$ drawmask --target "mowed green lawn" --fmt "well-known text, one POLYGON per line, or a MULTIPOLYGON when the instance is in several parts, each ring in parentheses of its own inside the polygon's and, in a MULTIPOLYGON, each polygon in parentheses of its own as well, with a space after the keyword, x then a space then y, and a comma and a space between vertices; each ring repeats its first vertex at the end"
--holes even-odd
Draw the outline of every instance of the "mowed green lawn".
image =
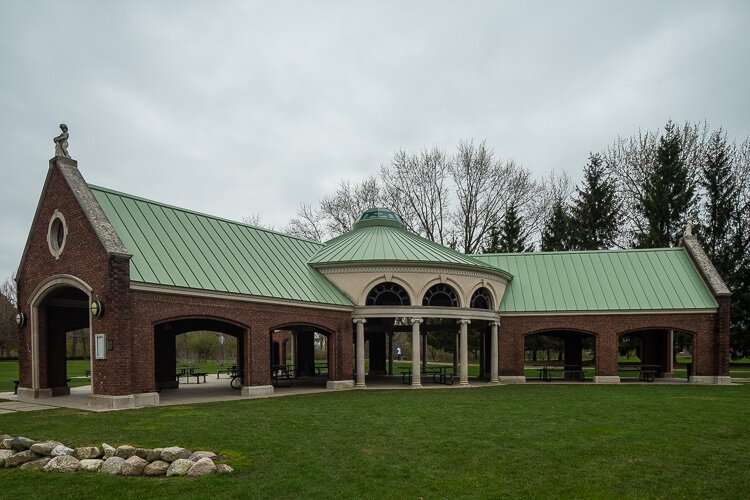
POLYGON ((0 415, 0 432, 37 438, 54 438, 76 446, 103 442, 151 447, 178 444, 189 448, 214 450, 228 456, 238 473, 195 480, 109 477, 102 474, 50 474, 0 469, 0 489, 3 497, 138 498, 168 497, 177 498, 452 498, 456 497, 613 498, 746 498, 750 475, 750 446, 750 386, 660 386, 647 384, 618 386, 569 386, 551 385, 501 386, 476 389, 353 391, 102 413, 58 410, 0 415))

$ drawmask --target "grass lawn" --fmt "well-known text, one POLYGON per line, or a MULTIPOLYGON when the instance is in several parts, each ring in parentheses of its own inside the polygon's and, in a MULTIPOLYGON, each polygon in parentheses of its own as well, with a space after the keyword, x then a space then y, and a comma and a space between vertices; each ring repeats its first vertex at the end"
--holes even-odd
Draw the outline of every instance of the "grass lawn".
POLYGON ((39 438, 54 438, 75 445, 105 442, 116 445, 126 443, 149 447, 177 444, 193 449, 207 449, 226 454, 238 471, 234 476, 216 476, 199 480, 126 478, 82 473, 67 475, 0 469, 0 490, 5 498, 47 496, 84 498, 121 497, 238 498, 242 497, 329 498, 573 497, 578 498, 666 497, 691 498, 746 498, 745 485, 750 482, 748 435, 750 431, 750 386, 548 386, 530 385, 446 390, 356 391, 103 413, 58 410, 0 415, 0 432, 39 438))

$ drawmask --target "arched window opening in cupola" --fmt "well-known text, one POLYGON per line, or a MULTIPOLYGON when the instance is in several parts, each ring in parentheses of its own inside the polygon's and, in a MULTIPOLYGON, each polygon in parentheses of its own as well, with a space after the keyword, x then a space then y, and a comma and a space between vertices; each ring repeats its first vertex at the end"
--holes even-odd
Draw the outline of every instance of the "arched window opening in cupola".
POLYGON ((492 298, 490 293, 487 288, 481 287, 474 292, 471 298, 470 305, 471 308, 484 309, 490 310, 493 309, 492 304, 492 298))
POLYGON ((422 306, 441 307, 459 307, 459 300, 456 291, 451 286, 441 283, 433 286, 428 289, 423 298, 422 306))
POLYGON ((385 282, 377 285, 370 291, 366 299, 366 305, 371 306, 407 306, 411 304, 408 294, 404 288, 396 283, 390 282, 385 282))

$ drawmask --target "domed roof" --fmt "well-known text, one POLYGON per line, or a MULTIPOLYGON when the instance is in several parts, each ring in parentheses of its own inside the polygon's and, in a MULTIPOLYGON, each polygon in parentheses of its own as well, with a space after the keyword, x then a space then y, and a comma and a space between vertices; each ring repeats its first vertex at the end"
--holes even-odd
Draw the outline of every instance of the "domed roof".
POLYGON ((511 275, 497 268, 488 265, 478 260, 420 236, 406 229, 404 224, 392 211, 382 208, 375 208, 365 211, 354 225, 351 231, 329 241, 307 262, 314 267, 344 267, 348 265, 356 265, 380 263, 385 264, 403 264, 451 267, 479 270, 501 275, 506 279, 511 279, 511 275))

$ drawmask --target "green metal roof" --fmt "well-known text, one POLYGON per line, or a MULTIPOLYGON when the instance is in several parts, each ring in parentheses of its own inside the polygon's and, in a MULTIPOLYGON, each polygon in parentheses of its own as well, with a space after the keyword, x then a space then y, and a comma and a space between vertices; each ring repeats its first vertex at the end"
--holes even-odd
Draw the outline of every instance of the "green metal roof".
POLYGON ((683 248, 639 250, 563 252, 539 252, 512 254, 487 254, 473 255, 475 259, 512 273, 515 277, 507 286, 499 311, 509 313, 536 312, 615 311, 716 309, 718 304, 683 248))
POLYGON ((98 202, 132 256, 130 267, 131 281, 160 285, 243 294, 255 296, 333 305, 352 306, 351 301, 321 274, 307 264, 307 260, 323 246, 318 243, 170 206, 95 186, 90 186, 98 202))
POLYGON ((314 266, 333 266, 339 264, 350 264, 359 263, 370 264, 379 262, 390 263, 407 263, 427 265, 443 265, 465 267, 497 273, 509 279, 512 277, 501 270, 479 261, 468 255, 463 254, 441 245, 395 225, 386 220, 379 224, 377 219, 370 219, 366 225, 361 225, 353 230, 327 242, 308 262, 314 266))

